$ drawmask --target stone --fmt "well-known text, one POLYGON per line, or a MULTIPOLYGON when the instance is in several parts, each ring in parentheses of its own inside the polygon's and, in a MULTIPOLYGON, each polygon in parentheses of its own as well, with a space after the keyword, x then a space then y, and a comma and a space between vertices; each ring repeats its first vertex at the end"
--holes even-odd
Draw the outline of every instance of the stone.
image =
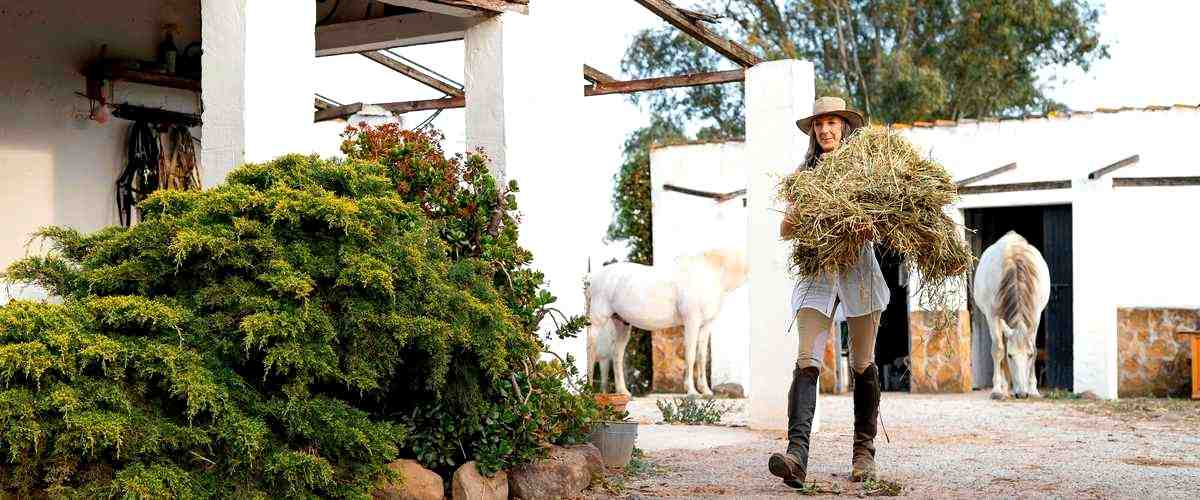
POLYGON ((499 471, 493 476, 489 478, 480 473, 475 462, 471 461, 464 464, 453 474, 452 483, 452 500, 464 499, 475 500, 506 500, 509 496, 510 489, 508 476, 505 471, 499 471))
POLYGON ((568 498, 578 496, 591 482, 594 463, 589 465, 588 451, 584 452, 575 447, 570 448, 553 446, 548 457, 528 465, 512 469, 508 475, 509 493, 515 498, 534 500, 553 498, 568 498))
POLYGON ((745 391, 741 384, 735 383, 723 383, 712 388, 716 396, 728 398, 739 399, 745 398, 745 391))
POLYGON ((1097 400, 1099 399, 1096 393, 1092 391, 1088 390, 1080 393, 1080 398, 1087 400, 1097 400))
POLYGON ((683 327, 675 327, 651 332, 653 377, 652 381, 652 388, 653 392, 676 393, 682 393, 684 389, 684 375, 686 366, 683 339, 683 327))
POLYGON ((590 478, 594 480, 602 478, 605 473, 605 468, 601 451, 595 445, 590 443, 585 444, 569 446, 564 447, 566 451, 576 453, 584 457, 590 478))
POLYGON ((388 466, 391 470, 399 472, 403 482, 400 485, 384 482, 376 488, 372 495, 375 500, 440 500, 444 498, 444 484, 442 479, 438 474, 423 467, 417 461, 405 459, 392 462, 388 466))

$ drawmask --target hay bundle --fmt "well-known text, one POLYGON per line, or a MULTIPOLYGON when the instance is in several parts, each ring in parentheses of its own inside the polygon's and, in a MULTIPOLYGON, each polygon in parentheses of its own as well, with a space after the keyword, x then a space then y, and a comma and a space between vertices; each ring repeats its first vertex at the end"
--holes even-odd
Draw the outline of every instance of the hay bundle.
POLYGON ((801 276, 813 277, 828 273, 839 273, 853 266, 863 245, 869 242, 880 242, 902 255, 922 276, 922 296, 931 311, 945 305, 946 289, 954 279, 964 277, 973 265, 973 256, 960 237, 956 225, 942 210, 957 199, 956 185, 941 165, 920 155, 906 139, 885 129, 864 129, 857 132, 837 151, 823 156, 815 168, 797 172, 785 178, 780 186, 779 195, 790 204, 786 218, 796 227, 792 239, 792 270, 801 276))

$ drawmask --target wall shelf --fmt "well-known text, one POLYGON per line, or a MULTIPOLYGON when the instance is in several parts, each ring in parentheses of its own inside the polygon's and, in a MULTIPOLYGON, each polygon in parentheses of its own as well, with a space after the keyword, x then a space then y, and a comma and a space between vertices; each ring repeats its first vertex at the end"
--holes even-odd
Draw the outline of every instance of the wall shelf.
POLYGON ((90 80, 102 80, 136 83, 163 87, 201 92, 201 79, 163 73, 131 69, 122 66, 113 61, 105 60, 92 65, 85 72, 85 76, 90 80))

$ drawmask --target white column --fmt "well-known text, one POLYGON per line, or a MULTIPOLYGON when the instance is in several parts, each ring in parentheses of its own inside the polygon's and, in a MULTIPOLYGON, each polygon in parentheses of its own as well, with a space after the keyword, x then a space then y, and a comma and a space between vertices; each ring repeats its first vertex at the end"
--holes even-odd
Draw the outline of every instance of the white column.
POLYGON ((202 62, 202 97, 204 102, 201 159, 202 182, 206 186, 218 185, 232 169, 245 162, 265 161, 286 153, 307 153, 312 151, 310 139, 313 120, 313 70, 315 62, 315 10, 304 8, 282 8, 274 2, 243 0, 201 0, 203 52, 202 62))
MULTIPOLYGON (((811 111, 814 98, 814 70, 811 62, 794 60, 764 62, 747 71, 745 86, 746 132, 746 163, 748 167, 748 249, 750 300, 750 348, 749 427, 761 429, 784 429, 787 421, 787 394, 797 353, 797 335, 787 330, 790 323, 790 294, 793 281, 788 270, 789 246, 778 237, 783 206, 776 201, 776 187, 781 177, 791 172, 801 163, 808 139, 796 128, 795 121, 811 111)), ((820 422, 819 413, 813 423, 813 432, 818 431, 820 422)))
POLYGON ((1111 279, 1113 263, 1121 260, 1109 250, 1113 247, 1110 239, 1114 237, 1112 224, 1113 196, 1111 175, 1093 181, 1083 178, 1074 180, 1075 200, 1072 207, 1073 227, 1072 243, 1073 275, 1073 390, 1077 393, 1089 391, 1104 399, 1116 399, 1118 392, 1118 347, 1117 305, 1111 279))
MULTIPOLYGON (((581 38, 570 32, 580 24, 581 10, 576 2, 541 2, 525 14, 510 12, 491 17, 468 29, 465 37, 466 149, 483 148, 492 160, 492 172, 500 179, 518 181, 520 191, 517 195, 522 220, 520 242, 535 255, 533 266, 544 273, 550 290, 558 299, 555 306, 567 315, 584 314, 583 281, 587 269, 588 241, 599 240, 590 227, 577 223, 573 212, 591 209, 580 205, 585 193, 598 187, 578 181, 579 170, 604 168, 579 154, 585 137, 583 107, 581 38)), ((550 347, 561 355, 572 354, 580 370, 585 369, 586 337, 582 335, 575 339, 551 342, 550 347)), ((546 333, 555 327, 549 318, 541 326, 546 333)))

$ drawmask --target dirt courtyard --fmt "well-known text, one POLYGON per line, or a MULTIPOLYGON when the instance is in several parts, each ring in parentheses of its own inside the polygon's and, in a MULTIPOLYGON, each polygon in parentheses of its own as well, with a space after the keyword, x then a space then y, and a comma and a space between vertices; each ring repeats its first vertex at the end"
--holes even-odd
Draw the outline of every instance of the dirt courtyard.
MULTIPOLYGON (((991 401, 985 392, 957 395, 884 394, 880 410, 890 443, 881 434, 876 441, 880 478, 903 487, 901 495, 915 497, 943 497, 1196 498, 1200 493, 1200 402, 1158 399, 1128 399, 1115 402, 1078 400, 991 401)), ((766 470, 766 456, 785 447, 784 433, 747 430, 741 412, 727 414, 722 426, 662 425, 654 400, 663 397, 634 399, 629 408, 632 418, 640 422, 637 446, 645 453, 630 470, 610 475, 608 488, 596 488, 593 498, 721 497, 730 498, 777 498, 797 496, 766 470)), ((808 494, 854 497, 879 494, 878 484, 870 491, 848 480, 853 403, 848 396, 822 396, 822 431, 813 435, 808 494)))

